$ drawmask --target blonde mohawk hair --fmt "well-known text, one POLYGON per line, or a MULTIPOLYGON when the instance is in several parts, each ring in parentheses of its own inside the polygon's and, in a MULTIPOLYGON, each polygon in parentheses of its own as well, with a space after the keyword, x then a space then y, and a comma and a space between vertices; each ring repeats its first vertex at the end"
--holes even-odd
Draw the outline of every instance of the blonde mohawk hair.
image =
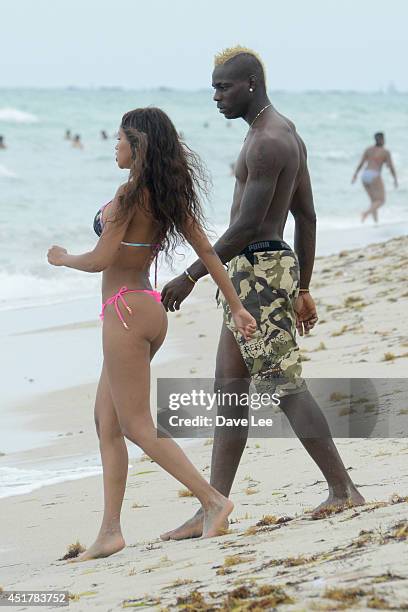
POLYGON ((260 56, 253 50, 249 48, 239 45, 234 46, 226 48, 214 56, 214 66, 218 66, 224 64, 230 60, 241 54, 246 54, 250 55, 254 57, 260 62, 265 77, 266 79, 266 72, 264 64, 260 56))

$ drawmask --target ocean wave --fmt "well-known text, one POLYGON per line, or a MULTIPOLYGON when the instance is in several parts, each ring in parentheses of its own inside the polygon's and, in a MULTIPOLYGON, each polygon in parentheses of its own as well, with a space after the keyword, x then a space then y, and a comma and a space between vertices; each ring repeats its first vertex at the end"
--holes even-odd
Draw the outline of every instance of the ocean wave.
POLYGON ((18 178, 18 177, 14 172, 10 170, 5 166, 0 164, 0 177, 13 178, 18 178))
POLYGON ((86 466, 86 467, 46 470, 25 470, 13 467, 0 467, 0 499, 14 495, 31 493, 33 491, 44 486, 85 478, 91 476, 99 475, 102 471, 101 466, 86 466))
POLYGON ((313 151, 309 156, 321 159, 331 161, 347 161, 352 160, 354 156, 351 154, 341 150, 331 150, 318 152, 313 151))
POLYGON ((17 123, 36 123, 40 121, 37 116, 33 114, 13 108, 0 108, 0 121, 4 122, 17 123))

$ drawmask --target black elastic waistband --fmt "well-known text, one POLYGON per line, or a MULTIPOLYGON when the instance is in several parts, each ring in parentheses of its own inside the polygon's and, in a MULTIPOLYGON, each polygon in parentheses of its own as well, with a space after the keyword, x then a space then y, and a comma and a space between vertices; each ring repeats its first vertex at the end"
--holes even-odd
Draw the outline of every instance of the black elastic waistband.
POLYGON ((246 256, 250 262, 250 263, 254 264, 253 253, 257 252, 268 251, 288 250, 292 250, 290 246, 286 242, 279 240, 268 240, 256 242, 246 246, 240 254, 246 256))

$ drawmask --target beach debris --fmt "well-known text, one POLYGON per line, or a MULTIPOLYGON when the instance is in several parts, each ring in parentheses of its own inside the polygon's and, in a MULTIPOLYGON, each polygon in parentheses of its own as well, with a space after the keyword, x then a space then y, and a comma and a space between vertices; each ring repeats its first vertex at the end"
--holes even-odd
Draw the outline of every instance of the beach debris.
POLYGON ((337 337, 342 335, 346 332, 348 331, 349 327, 348 325, 343 325, 341 329, 337 331, 332 332, 331 336, 333 337, 337 337))
POLYGON ((175 580, 175 581, 168 585, 166 585, 160 590, 169 590, 171 589, 189 585, 200 581, 194 581, 191 579, 184 579, 180 578, 175 580))
POLYGON ((348 501, 341 505, 329 505, 325 506, 319 510, 314 511, 312 514, 312 520, 318 520, 326 518, 335 514, 337 514, 354 507, 353 502, 348 501))
POLYGON ((343 394, 339 392, 334 392, 330 394, 329 400, 332 402, 338 402, 346 399, 350 399, 350 396, 348 395, 343 394))
POLYGON ((222 566, 215 566, 212 568, 217 569, 216 575, 223 575, 233 572, 230 568, 236 565, 251 562, 257 558, 254 555, 250 556, 238 553, 234 555, 230 555, 225 557, 224 562, 222 566))
POLYGON ((394 354, 390 352, 386 352, 383 357, 383 361, 392 361, 396 358, 395 354, 394 354))
POLYGON ((67 547, 67 553, 61 558, 57 560, 61 561, 64 561, 69 559, 78 557, 80 553, 84 552, 86 549, 79 541, 75 542, 77 543, 71 544, 67 547))
POLYGON ((386 599, 380 596, 374 595, 367 600, 366 604, 368 608, 373 609, 387 610, 388 609, 396 609, 388 603, 386 599))
POLYGON ((178 496, 182 498, 187 497, 194 497, 194 495, 190 490, 186 489, 180 489, 178 492, 178 496))
POLYGON ((83 591, 85 592, 77 593, 73 593, 69 592, 68 595, 68 599, 72 601, 78 601, 83 597, 91 597, 96 595, 99 593, 96 591, 83 591))
POLYGON ((142 508, 149 507, 149 506, 142 504, 140 504, 136 502, 134 502, 131 507, 136 509, 138 508, 142 508))
POLYGON ((336 588, 326 589, 323 595, 324 598, 344 602, 348 604, 352 604, 357 602, 361 598, 367 595, 367 592, 360 588, 356 587, 354 588, 336 588))
POLYGON ((123 600, 121 604, 122 608, 137 608, 157 606, 162 602, 159 598, 130 598, 123 600))

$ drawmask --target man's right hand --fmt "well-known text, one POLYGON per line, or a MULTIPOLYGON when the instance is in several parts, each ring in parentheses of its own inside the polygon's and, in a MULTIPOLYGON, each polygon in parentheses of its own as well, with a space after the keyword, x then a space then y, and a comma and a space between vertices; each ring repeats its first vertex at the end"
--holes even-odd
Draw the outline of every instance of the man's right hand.
POLYGON ((191 292, 194 287, 194 283, 183 273, 165 285, 161 293, 161 300, 166 310, 173 312, 180 309, 180 305, 191 292))

